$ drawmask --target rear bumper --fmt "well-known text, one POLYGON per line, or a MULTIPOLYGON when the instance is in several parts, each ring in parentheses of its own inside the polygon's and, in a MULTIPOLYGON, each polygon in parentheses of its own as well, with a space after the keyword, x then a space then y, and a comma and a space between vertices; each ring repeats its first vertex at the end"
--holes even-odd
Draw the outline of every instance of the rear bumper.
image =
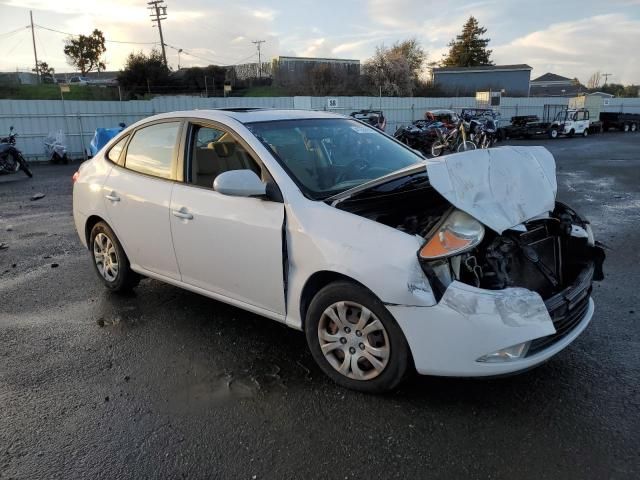
POLYGON ((591 320, 594 310, 594 303, 587 293, 579 299, 581 308, 566 331, 557 331, 553 324, 558 322, 555 310, 553 320, 546 304, 537 293, 521 288, 509 288, 502 290, 484 290, 454 281, 447 289, 440 302, 434 307, 413 307, 392 305, 386 306, 402 328, 412 353, 417 373, 428 375, 463 377, 495 376, 526 370, 544 362, 566 347, 582 333, 591 320), (483 356, 527 341, 544 343, 521 359, 491 363, 476 361, 483 356))

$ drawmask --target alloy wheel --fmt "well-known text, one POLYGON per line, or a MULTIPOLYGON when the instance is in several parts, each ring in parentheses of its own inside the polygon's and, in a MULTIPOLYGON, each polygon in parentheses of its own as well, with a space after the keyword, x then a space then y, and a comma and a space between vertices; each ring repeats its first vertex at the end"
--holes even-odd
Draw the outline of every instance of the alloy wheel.
POLYGON ((94 260, 97 268, 102 277, 109 282, 114 282, 118 275, 119 264, 117 251, 111 239, 103 233, 98 233, 95 237, 93 245, 94 260))
POLYGON ((390 354, 390 341, 386 330, 383 324, 374 313, 359 303, 346 301, 341 301, 333 304, 325 309, 318 324, 318 338, 323 355, 329 364, 342 375, 355 380, 369 380, 376 377, 382 373, 389 362, 390 354))

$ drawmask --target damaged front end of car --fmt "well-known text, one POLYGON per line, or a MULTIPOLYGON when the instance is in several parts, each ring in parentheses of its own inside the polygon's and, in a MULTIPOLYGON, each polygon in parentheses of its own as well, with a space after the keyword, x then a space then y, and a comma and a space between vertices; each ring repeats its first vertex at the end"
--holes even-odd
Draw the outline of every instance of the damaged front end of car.
POLYGON ((413 354, 416 369, 423 374, 458 376, 488 376, 505 374, 533 367, 554 355, 574 340, 588 325, 595 308, 591 298, 592 282, 603 279, 604 249, 594 238, 589 222, 565 204, 556 201, 555 160, 543 147, 502 147, 451 155, 437 161, 426 161, 424 170, 374 186, 341 200, 338 207, 420 237, 423 241, 417 253, 418 261, 431 287, 436 303, 432 308, 387 304, 404 332, 413 354))
POLYGON ((491 357, 485 357, 481 361, 494 361, 500 358, 519 358, 533 355, 565 337, 577 326, 587 311, 593 282, 604 279, 602 266, 605 256, 602 246, 594 240, 590 224, 566 205, 557 201, 554 210, 547 216, 530 220, 499 234, 486 228, 471 216, 454 208, 427 237, 427 241, 418 253, 419 261, 432 286, 436 299, 440 302, 451 282, 458 281, 482 290, 500 291, 511 288, 525 289, 540 295, 553 322, 555 332, 517 346, 517 352, 502 352, 491 357))

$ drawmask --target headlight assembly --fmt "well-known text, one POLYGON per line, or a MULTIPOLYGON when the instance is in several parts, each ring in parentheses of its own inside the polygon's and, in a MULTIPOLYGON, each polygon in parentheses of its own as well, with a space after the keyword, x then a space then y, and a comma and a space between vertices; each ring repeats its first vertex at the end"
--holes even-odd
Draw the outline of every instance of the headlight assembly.
POLYGON ((453 210, 448 216, 437 228, 435 232, 428 240, 419 252, 419 258, 426 260, 434 260, 443 258, 462 253, 476 247, 482 240, 484 236, 484 228, 482 224, 466 213, 459 210, 453 210))

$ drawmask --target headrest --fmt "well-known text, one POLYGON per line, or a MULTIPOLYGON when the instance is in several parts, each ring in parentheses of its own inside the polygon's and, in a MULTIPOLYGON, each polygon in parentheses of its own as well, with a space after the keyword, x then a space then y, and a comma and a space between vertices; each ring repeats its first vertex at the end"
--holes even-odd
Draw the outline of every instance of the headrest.
POLYGON ((224 158, 229 157, 233 155, 235 151, 236 144, 231 142, 213 142, 209 143, 208 147, 214 149, 216 153, 219 157, 224 158))

